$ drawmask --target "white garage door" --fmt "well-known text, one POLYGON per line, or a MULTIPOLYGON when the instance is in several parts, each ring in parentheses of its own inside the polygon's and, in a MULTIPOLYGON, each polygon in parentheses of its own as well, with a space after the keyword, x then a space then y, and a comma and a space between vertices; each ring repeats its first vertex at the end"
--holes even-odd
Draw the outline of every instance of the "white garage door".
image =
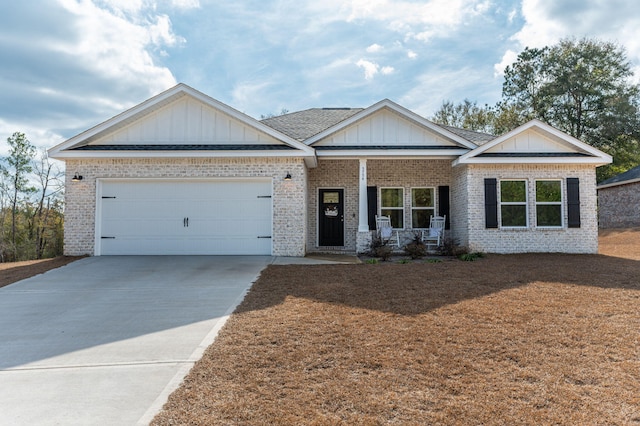
POLYGON ((233 180, 197 181, 171 180, 142 180, 112 181, 107 180, 100 183, 98 201, 98 254, 105 255, 265 255, 271 255, 272 210, 271 182, 263 180, 233 180))

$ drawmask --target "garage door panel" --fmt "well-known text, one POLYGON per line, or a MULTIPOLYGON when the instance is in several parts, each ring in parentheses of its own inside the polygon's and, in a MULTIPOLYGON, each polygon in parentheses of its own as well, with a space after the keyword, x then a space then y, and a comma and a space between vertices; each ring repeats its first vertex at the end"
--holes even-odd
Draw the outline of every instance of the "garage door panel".
POLYGON ((102 181, 102 197, 99 201, 101 210, 100 237, 100 254, 250 254, 271 255, 272 207, 270 181, 132 181, 102 181))

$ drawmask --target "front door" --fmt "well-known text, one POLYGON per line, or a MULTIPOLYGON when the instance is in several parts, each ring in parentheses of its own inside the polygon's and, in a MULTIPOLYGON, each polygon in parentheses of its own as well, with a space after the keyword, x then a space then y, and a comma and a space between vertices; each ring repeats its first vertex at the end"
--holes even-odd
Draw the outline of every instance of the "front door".
POLYGON ((319 246, 344 246, 344 202, 343 198, 344 194, 344 189, 319 189, 319 246))

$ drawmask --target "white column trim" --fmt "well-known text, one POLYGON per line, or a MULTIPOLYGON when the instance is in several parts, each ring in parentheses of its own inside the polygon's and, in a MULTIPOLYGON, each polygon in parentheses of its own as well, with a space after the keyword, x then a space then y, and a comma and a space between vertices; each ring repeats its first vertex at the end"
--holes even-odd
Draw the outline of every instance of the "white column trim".
POLYGON ((358 232, 369 232, 368 215, 367 183, 367 159, 359 159, 359 221, 358 232))

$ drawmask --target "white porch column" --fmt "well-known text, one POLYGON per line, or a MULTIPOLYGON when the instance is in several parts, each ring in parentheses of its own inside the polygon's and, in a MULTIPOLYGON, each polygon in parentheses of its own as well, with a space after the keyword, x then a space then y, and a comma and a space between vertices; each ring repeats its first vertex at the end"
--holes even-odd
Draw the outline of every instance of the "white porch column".
POLYGON ((359 162, 359 221, 358 232, 369 232, 368 215, 367 185, 367 159, 360 159, 359 162))

